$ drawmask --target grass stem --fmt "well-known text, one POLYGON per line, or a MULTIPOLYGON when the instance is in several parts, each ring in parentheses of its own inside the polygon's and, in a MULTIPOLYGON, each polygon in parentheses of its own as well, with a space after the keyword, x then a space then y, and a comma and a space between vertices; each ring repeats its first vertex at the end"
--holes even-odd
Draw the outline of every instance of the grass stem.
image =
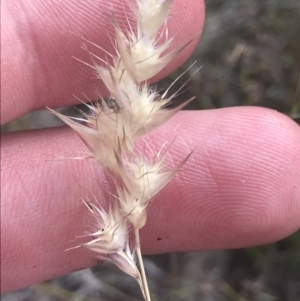
POLYGON ((141 252, 140 243, 139 229, 135 229, 135 233, 136 249, 140 271, 142 279, 144 292, 145 298, 146 301, 151 301, 149 289, 145 272, 145 270, 142 256, 141 252))

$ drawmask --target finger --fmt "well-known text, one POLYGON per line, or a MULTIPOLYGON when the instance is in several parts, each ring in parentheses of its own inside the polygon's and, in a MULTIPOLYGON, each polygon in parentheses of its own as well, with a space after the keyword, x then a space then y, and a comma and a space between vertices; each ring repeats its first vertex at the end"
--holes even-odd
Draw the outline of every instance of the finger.
MULTIPOLYGON (((104 57, 105 53, 80 39, 80 35, 104 48, 109 52, 113 52, 113 29, 109 18, 104 15, 114 12, 119 23, 124 27, 126 22, 125 14, 130 14, 129 3, 119 0, 101 0, 97 1, 89 0, 72 1, 68 0, 48 1, 34 1, 8 0, 3 2, 2 13, 2 36, 1 71, 2 99, 1 122, 4 123, 32 110, 48 107, 59 107, 78 103, 78 98, 84 100, 88 99, 95 100, 100 93, 105 93, 104 87, 101 81, 97 79, 92 69, 72 58, 72 56, 91 64, 88 53, 81 48, 85 42, 90 50, 97 55, 104 57)), ((168 23, 169 36, 174 38, 170 47, 174 48, 195 37, 192 43, 155 79, 161 78, 175 69, 185 61, 197 43, 197 39, 203 27, 204 15, 204 1, 194 0, 187 5, 185 0, 176 0, 173 5, 168 23)))
MULTIPOLYGON (((204 112, 181 112, 158 131, 153 132, 146 140, 154 151, 158 151, 165 142, 175 140, 167 152, 165 163, 172 167, 193 150, 192 154, 181 171, 153 202, 149 210, 147 226, 142 230, 142 245, 144 253, 149 253, 243 247, 273 242, 290 234, 300 227, 300 131, 298 126, 285 116, 269 110, 256 108, 231 108, 204 112)), ((63 251, 88 240, 75 237, 85 233, 93 223, 91 217, 79 199, 95 194, 101 205, 108 201, 107 194, 108 187, 100 167, 92 160, 60 160, 61 155, 67 158, 78 156, 78 151, 86 149, 80 139, 69 129, 59 128, 52 130, 47 130, 7 135, 2 142, 2 196, 1 209, 2 229, 1 258, 3 290, 11 290, 95 264, 94 254, 84 249, 63 251)), ((140 152, 147 148, 144 143, 140 143, 140 152)))

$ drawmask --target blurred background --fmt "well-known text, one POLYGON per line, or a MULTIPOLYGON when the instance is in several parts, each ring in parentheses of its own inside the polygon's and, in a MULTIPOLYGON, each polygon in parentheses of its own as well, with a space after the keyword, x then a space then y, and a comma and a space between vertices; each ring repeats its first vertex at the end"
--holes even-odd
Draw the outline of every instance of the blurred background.
MULTIPOLYGON (((195 94, 196 98, 186 109, 200 110, 233 106, 251 105, 272 108, 285 114, 300 124, 300 0, 206 0, 207 14, 204 33, 193 55, 185 65, 158 84, 160 88, 166 87, 195 61, 198 62, 179 80, 175 89, 190 78, 186 91, 176 101, 180 102, 195 94), (200 67, 200 72, 193 73, 200 67)), ((145 264, 154 301, 300 301, 300 230, 293 235, 279 242, 265 246, 243 249, 193 253, 177 253, 149 256, 145 256, 145 264)), ((15 292, 1 295, 1 301, 33 301, 37 300, 50 301, 70 300, 85 301, 117 301, 125 300, 132 301, 143 300, 136 282, 110 264, 103 264, 97 267, 77 272, 15 292)), ((62 124, 53 116, 44 110, 30 113, 1 127, 1 132, 57 126, 62 124)), ((67 115, 78 114, 77 109, 68 107, 59 110, 67 115)))

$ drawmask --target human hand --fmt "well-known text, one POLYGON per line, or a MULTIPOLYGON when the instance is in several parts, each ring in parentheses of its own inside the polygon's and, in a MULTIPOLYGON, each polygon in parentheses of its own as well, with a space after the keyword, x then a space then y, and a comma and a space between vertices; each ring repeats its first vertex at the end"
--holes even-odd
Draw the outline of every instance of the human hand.
MULTIPOLYGON (((146 227, 142 231, 142 246, 145 253, 243 247, 273 242, 290 234, 300 227, 300 129, 295 123, 286 117, 273 111, 257 108, 232 108, 198 112, 181 112, 146 139, 153 149, 159 149, 172 134, 176 138, 166 157, 167 163, 178 162, 192 150, 193 154, 178 175, 159 195, 150 208, 146 227)), ((85 147, 76 134, 69 129, 58 128, 45 130, 15 133, 6 135, 2 139, 1 242, 2 291, 15 289, 95 264, 94 254, 84 249, 78 249, 67 252, 63 250, 81 243, 75 237, 82 234, 90 222, 90 215, 79 200, 92 192, 100 203, 105 201, 107 188, 102 171, 91 160, 58 160, 62 156, 68 158, 77 156, 85 147)), ((103 9, 110 6, 111 1, 75 1, 58 1, 28 2, 14 0, 2 2, 2 76, 1 119, 4 123, 34 109, 72 105, 77 101, 72 95, 80 96, 83 92, 91 99, 95 99, 95 88, 88 68, 74 61, 71 56, 87 61, 86 53, 81 49, 82 40, 69 32, 74 32, 104 47, 112 44, 106 35, 106 30, 111 24, 100 14, 103 9)), ((174 10, 183 13, 173 15, 169 21, 170 36, 177 32, 175 44, 180 44, 193 36, 202 29, 204 17, 203 1, 190 1, 187 8, 184 0, 174 2, 174 10)), ((195 41, 161 74, 160 78, 175 69, 189 56, 195 41)), ((114 8, 123 14, 123 7, 115 4, 114 8)))

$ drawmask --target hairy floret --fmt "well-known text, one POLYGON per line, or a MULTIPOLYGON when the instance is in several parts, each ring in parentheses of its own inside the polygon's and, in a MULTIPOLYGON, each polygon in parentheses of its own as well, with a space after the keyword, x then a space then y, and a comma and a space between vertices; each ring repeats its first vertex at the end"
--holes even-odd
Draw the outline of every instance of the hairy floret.
POLYGON ((152 163, 149 163, 143 158, 132 159, 122 158, 116 155, 116 159, 119 167, 120 176, 122 180, 123 186, 118 186, 117 189, 118 198, 120 203, 120 207, 124 213, 133 225, 135 229, 140 229, 145 225, 147 217, 147 210, 155 195, 173 178, 176 173, 186 161, 188 157, 184 159, 181 163, 172 170, 164 171, 163 168, 163 158, 155 157, 152 163))
POLYGON ((97 224, 97 230, 89 235, 93 237, 94 239, 82 245, 88 248, 99 254, 106 254, 116 253, 123 250, 128 240, 126 220, 124 218, 121 214, 116 204, 112 204, 107 211, 99 208, 90 202, 84 202, 85 204, 96 220, 97 224))

